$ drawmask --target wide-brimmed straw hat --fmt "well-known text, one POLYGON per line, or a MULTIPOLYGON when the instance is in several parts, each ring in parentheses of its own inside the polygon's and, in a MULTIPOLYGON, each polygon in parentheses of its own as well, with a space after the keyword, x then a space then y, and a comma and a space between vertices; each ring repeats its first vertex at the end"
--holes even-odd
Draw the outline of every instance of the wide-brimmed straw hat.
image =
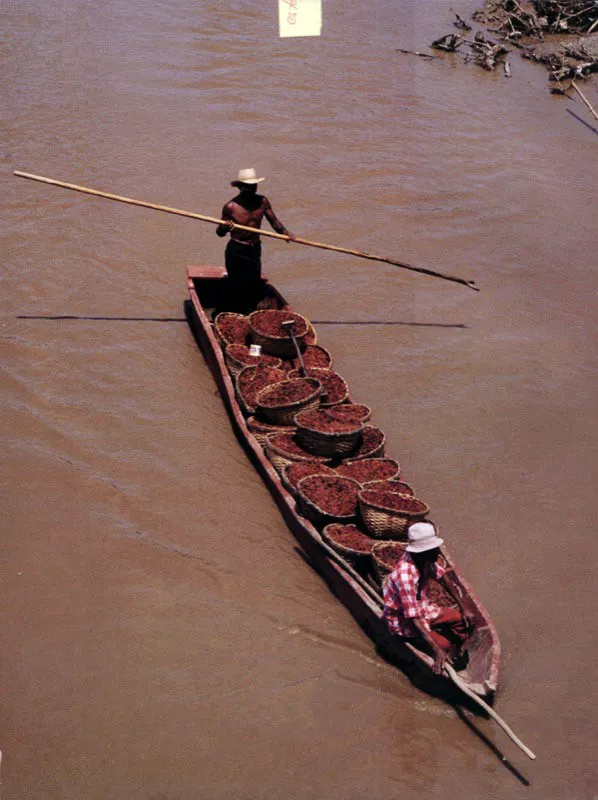
POLYGON ((241 169, 239 170, 237 179, 231 182, 231 186, 235 186, 239 184, 257 184, 265 180, 265 177, 256 178, 256 173, 254 168, 249 168, 245 169, 241 169))
POLYGON ((408 545, 406 549, 408 552, 419 553, 440 547, 443 544, 444 540, 437 536, 435 527, 432 523, 424 522, 419 522, 411 525, 408 529, 408 545))

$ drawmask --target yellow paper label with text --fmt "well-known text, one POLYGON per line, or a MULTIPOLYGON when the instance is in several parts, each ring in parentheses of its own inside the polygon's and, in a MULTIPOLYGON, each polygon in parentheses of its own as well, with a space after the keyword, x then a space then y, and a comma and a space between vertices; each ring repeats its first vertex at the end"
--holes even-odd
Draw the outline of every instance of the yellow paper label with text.
POLYGON ((322 0, 279 0, 279 36, 281 37, 319 36, 321 32, 322 20, 322 0))

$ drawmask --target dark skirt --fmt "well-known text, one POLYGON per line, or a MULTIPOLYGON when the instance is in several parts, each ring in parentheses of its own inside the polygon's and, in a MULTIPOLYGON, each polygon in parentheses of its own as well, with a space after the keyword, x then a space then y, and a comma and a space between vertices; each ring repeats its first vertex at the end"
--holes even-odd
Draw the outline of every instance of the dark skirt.
POLYGON ((262 288, 261 269, 261 242, 251 245, 240 244, 231 238, 227 244, 225 252, 225 264, 229 280, 231 293, 231 310, 236 310, 243 314, 254 309, 260 297, 262 288))

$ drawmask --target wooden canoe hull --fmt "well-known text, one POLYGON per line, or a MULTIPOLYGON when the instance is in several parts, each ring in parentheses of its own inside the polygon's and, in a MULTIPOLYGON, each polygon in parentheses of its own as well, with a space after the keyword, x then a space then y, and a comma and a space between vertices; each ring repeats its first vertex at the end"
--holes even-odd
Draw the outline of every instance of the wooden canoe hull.
MULTIPOLYGON (((226 273, 223 267, 197 266, 187 269, 187 282, 190 299, 185 303, 185 312, 195 338, 215 380, 237 437, 265 482, 291 531, 311 564, 324 578, 331 589, 375 642, 381 654, 401 668, 415 684, 430 692, 452 698, 457 691, 447 679, 433 674, 431 657, 399 637, 391 635, 382 614, 382 597, 324 542, 316 528, 307 520, 298 514, 293 496, 287 491, 259 443, 248 429, 236 398, 235 388, 206 310, 215 308, 226 289, 226 273)), ((470 665, 460 676, 476 694, 491 702, 497 685, 500 657, 500 645, 496 631, 487 613, 454 567, 452 560, 443 547, 443 553, 453 568, 451 575, 456 588, 475 606, 477 627, 470 645, 470 665)), ((286 301, 274 287, 265 279, 265 291, 279 308, 287 306, 286 301)))

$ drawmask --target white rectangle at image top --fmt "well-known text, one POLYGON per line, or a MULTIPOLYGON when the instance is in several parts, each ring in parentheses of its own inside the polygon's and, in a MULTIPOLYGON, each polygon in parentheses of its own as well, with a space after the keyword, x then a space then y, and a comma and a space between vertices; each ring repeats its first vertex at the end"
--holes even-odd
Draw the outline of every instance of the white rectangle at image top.
POLYGON ((322 0, 279 0, 279 36, 281 37, 319 36, 321 32, 322 20, 322 0))

